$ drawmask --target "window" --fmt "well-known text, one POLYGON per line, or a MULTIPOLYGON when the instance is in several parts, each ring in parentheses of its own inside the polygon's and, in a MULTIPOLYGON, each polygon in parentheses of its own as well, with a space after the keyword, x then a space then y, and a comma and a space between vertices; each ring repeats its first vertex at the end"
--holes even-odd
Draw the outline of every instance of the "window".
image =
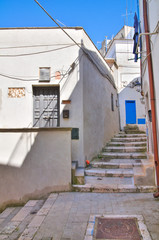
POLYGON ((50 67, 40 67, 39 70, 39 81, 42 82, 49 82, 50 80, 50 67))
POLYGON ((111 108, 113 112, 114 110, 114 98, 112 93, 111 95, 111 108))

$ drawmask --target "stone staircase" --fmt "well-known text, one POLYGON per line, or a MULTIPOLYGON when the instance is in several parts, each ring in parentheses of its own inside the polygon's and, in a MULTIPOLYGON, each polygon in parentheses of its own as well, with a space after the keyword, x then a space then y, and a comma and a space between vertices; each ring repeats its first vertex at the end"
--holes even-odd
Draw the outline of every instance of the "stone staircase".
POLYGON ((135 129, 136 130, 131 129, 130 133, 127 128, 127 133, 121 132, 114 137, 106 146, 98 156, 97 158, 93 159, 90 166, 86 168, 84 172, 85 178, 85 184, 73 184, 73 191, 92 192, 152 192, 156 190, 155 183, 155 179, 153 157, 147 154, 146 138, 146 134, 135 129))
MULTIPOLYGON (((39 200, 29 200, 24 206, 20 207, 9 207, 4 210, 0 215, 0 240, 28 240, 37 239, 41 239, 43 238, 36 237, 36 235, 42 223, 45 219, 57 198, 58 194, 50 194, 47 199, 39 200)), ((53 238, 49 238, 50 240, 53 238)))

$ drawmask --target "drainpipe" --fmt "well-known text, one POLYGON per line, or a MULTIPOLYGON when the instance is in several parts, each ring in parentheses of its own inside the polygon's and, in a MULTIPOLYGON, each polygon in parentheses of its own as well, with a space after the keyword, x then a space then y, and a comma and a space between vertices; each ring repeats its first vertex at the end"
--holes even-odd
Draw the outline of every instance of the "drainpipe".
MULTIPOLYGON (((152 126, 153 134, 154 152, 154 156, 156 171, 157 184, 157 188, 158 192, 154 194, 154 197, 159 197, 159 165, 158 152, 157 137, 156 118, 155 98, 154 83, 153 71, 152 64, 151 48, 150 43, 150 39, 149 35, 145 35, 146 41, 147 60, 148 66, 149 83, 150 89, 150 95, 152 118, 152 126)), ((149 33, 148 21, 147 10, 147 1, 145 0, 143 0, 143 14, 144 19, 145 33, 149 33)))

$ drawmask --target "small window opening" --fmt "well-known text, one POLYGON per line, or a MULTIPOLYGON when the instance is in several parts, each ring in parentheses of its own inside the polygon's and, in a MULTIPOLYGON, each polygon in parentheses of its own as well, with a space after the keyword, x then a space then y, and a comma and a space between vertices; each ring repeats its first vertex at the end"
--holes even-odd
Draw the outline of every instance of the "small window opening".
POLYGON ((49 82, 50 80, 50 67, 40 67, 39 69, 39 73, 40 77, 39 75, 39 81, 44 82, 49 82))
POLYGON ((111 108, 113 112, 114 110, 114 98, 112 93, 111 95, 111 108))

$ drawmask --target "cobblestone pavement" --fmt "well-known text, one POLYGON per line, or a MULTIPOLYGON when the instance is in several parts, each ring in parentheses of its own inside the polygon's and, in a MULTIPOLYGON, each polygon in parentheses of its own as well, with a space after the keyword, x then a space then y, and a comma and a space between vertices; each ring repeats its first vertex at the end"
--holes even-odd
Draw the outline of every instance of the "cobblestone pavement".
MULTIPOLYGON (((51 194, 49 199, 45 202, 43 206, 37 214, 32 218, 30 223, 25 228, 19 227, 25 231, 20 233, 18 237, 14 237, 16 236, 15 232, 6 238, 5 238, 6 234, 3 229, 2 233, 5 235, 0 235, 0 239, 7 239, 12 240, 14 239, 25 240, 83 240, 85 236, 89 218, 91 214, 97 215, 95 214, 124 215, 142 215, 148 230, 153 240, 159 240, 159 199, 154 199, 151 193, 83 193, 69 192, 67 193, 51 194)), ((17 217, 13 217, 12 222, 15 219, 17 222, 17 217)), ((19 223, 19 226, 23 225, 23 223, 19 223)), ((21 210, 24 217, 24 211, 21 210)), ((18 221, 21 220, 19 216, 18 221)), ((29 219, 29 215, 27 218, 29 219)), ((26 220, 25 223, 26 226, 26 220)))

